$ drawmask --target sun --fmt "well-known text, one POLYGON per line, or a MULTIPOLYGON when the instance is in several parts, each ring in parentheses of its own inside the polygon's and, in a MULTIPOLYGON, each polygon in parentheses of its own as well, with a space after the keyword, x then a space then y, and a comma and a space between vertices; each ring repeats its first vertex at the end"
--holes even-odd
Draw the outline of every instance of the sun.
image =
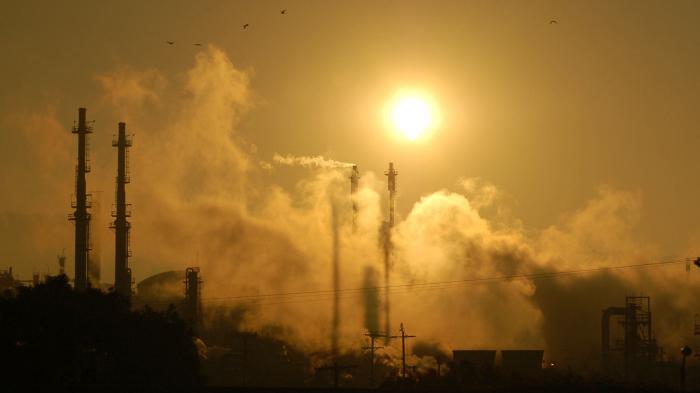
POLYGON ((415 141, 423 136, 436 125, 436 116, 434 106, 429 98, 419 94, 413 93, 403 93, 397 95, 390 106, 389 113, 389 120, 395 130, 405 138, 411 141, 415 141))

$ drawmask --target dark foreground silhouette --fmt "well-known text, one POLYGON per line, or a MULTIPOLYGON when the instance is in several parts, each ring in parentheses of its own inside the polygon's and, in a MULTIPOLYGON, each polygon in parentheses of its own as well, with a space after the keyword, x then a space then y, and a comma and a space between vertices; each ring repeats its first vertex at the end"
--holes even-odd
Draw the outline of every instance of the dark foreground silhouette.
POLYGON ((184 321, 171 308, 164 312, 150 310, 132 311, 127 300, 119 295, 90 289, 78 293, 71 288, 65 276, 54 277, 35 287, 21 287, 14 293, 5 293, 0 299, 0 376, 4 391, 33 391, 32 387, 49 387, 53 390, 69 387, 107 388, 112 387, 153 387, 194 388, 200 384, 198 356, 196 347, 184 321))

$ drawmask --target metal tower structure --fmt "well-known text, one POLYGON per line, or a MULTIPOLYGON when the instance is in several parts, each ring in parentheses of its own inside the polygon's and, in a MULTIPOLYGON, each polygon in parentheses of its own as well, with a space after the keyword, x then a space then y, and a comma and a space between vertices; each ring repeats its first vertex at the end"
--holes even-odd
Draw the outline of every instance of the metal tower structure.
POLYGON ((390 162, 388 171, 384 172, 388 179, 389 201, 389 226, 392 227, 394 226, 395 218, 395 206, 396 184, 396 179, 398 172, 394 168, 393 162, 390 162))
POLYGON ((87 268, 88 280, 91 286, 98 288, 100 287, 101 279, 101 258, 102 254, 101 235, 100 231, 103 225, 101 221, 102 213, 102 191, 93 190, 90 194, 92 195, 91 203, 91 226, 93 230, 90 237, 90 247, 91 251, 89 255, 87 268))
POLYGON ((621 352, 623 356, 625 377, 629 378, 637 374, 657 358, 660 350, 653 335, 652 324, 652 316, 650 308, 650 298, 646 296, 627 296, 625 307, 609 307, 603 310, 602 323, 602 344, 603 366, 605 370, 611 370, 612 352, 621 352), (610 319, 615 316, 622 317, 620 324, 624 330, 623 340, 617 340, 618 345, 611 347, 610 319))
MULTIPOLYGON (((390 297, 389 293, 390 279, 390 273, 391 263, 390 259, 392 246, 391 233, 395 220, 395 205, 396 183, 396 177, 398 174, 394 167, 393 162, 390 162, 388 171, 384 172, 388 179, 389 201, 389 220, 383 224, 383 239, 385 274, 385 326, 384 330, 387 332, 391 332, 390 315, 390 297)), ((385 342, 388 343, 388 337, 385 342)))
POLYGON ((201 287, 202 281, 199 276, 200 271, 199 267, 190 267, 186 269, 185 276, 185 294, 184 313, 194 332, 198 332, 201 316, 201 287))
POLYGON ((131 138, 126 135, 126 123, 120 122, 118 126, 118 138, 112 142, 112 147, 117 147, 118 155, 118 165, 116 183, 116 209, 111 213, 115 220, 110 227, 115 230, 115 283, 114 288, 116 292, 124 296, 130 297, 132 293, 132 284, 131 269, 129 268, 128 259, 131 255, 130 246, 130 224, 127 218, 131 216, 126 201, 126 196, 125 185, 130 182, 128 171, 128 149, 132 144, 131 138))
POLYGON ((624 346, 624 351, 626 370, 627 376, 637 371, 647 363, 651 362, 655 359, 658 352, 658 348, 652 332, 652 316, 650 308, 650 297, 646 296, 626 296, 626 303, 627 313, 624 327, 625 331, 624 346))
POLYGON ((86 108, 79 108, 79 118, 77 126, 74 126, 72 132, 78 135, 78 160, 76 168, 76 190, 75 199, 70 206, 75 209, 73 214, 68 218, 75 223, 75 268, 74 285, 76 290, 85 290, 89 285, 87 273, 90 247, 89 243, 90 225, 90 214, 88 210, 90 206, 89 196, 86 191, 86 174, 90 172, 88 145, 88 136, 92 131, 92 127, 88 126, 86 119, 86 108))
POLYGON ((65 253, 65 249, 63 249, 61 254, 57 256, 58 260, 59 270, 59 275, 64 275, 65 273, 65 264, 66 258, 65 253))

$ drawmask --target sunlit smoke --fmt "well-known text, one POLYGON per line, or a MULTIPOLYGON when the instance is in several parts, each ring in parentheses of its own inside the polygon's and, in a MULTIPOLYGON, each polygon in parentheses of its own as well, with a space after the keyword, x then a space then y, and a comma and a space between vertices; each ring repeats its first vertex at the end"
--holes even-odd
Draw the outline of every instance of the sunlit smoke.
POLYGON ((274 162, 281 165, 294 166, 298 166, 310 168, 348 168, 353 166, 353 163, 342 162, 326 158, 322 156, 294 156, 290 154, 284 155, 276 154, 272 157, 274 162))
MULTIPOLYGON (((115 116, 131 119, 128 127, 141 130, 131 153, 132 184, 126 198, 133 204, 132 265, 137 281, 162 270, 181 270, 196 263, 202 267, 204 306, 210 315, 223 315, 234 330, 267 332, 307 352, 329 350, 332 295, 263 297, 259 295, 332 289, 332 262, 331 200, 337 201, 340 269, 343 288, 376 287, 376 272, 383 269, 378 237, 382 219, 383 177, 364 170, 354 199, 359 209, 354 232, 346 167, 353 165, 319 156, 276 155, 268 163, 245 148, 237 126, 254 105, 252 74, 235 66, 223 51, 212 46, 197 55, 184 78, 122 66, 98 74, 104 102, 114 107, 115 116), (276 165, 331 169, 307 173, 291 192, 276 186, 254 186, 249 180, 258 171, 272 169, 276 165), (175 99, 163 93, 164 85, 173 90, 175 99), (146 127, 144 112, 153 116, 146 127)), ((623 303, 625 294, 651 295, 656 334, 660 343, 670 348, 692 336, 692 316, 700 307, 697 278, 686 279, 681 266, 643 271, 619 271, 540 280, 526 279, 414 289, 410 284, 451 281, 597 266, 612 266, 659 259, 658 251, 634 236, 642 204, 641 195, 603 187, 589 202, 544 230, 524 229, 520 222, 487 218, 482 209, 504 206, 501 189, 484 181, 460 181, 458 189, 427 192, 393 228, 392 322, 404 322, 419 339, 445 351, 463 348, 545 348, 548 357, 591 365, 598 360, 600 309, 623 303)), ((23 221, 32 243, 52 257, 70 242, 70 228, 63 214, 68 211, 74 162, 69 131, 56 121, 55 108, 21 116, 17 144, 23 146, 37 128, 45 132, 27 155, 35 159, 36 181, 43 186, 26 201, 8 199, 13 207, 35 206, 59 212, 56 222, 23 221), (48 246, 46 239, 64 239, 48 246), (53 195, 66 195, 58 204, 53 195)), ((358 350, 365 330, 382 326, 376 311, 376 291, 343 292, 340 307, 343 317, 337 341, 342 351, 358 350)), ((92 189, 113 190, 113 168, 108 164, 96 163, 88 181, 92 189)), ((4 184, 22 184, 13 169, 2 173, 4 184)), ((414 348, 422 359, 432 356, 417 342, 414 348)), ((110 146, 92 153, 111 158, 110 146)), ((95 133, 113 134, 109 126, 100 126, 95 133)), ((16 219, 4 218, 5 225, 16 227, 16 219)), ((397 355, 396 346, 385 349, 387 354, 397 355)))

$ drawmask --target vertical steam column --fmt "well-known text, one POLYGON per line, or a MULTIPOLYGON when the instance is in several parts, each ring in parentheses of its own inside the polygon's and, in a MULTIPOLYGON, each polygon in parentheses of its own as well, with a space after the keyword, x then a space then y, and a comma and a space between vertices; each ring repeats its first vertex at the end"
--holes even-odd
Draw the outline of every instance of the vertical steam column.
POLYGON ((79 108, 79 118, 78 125, 73 127, 72 133, 78 134, 78 160, 76 170, 76 195, 71 207, 75 209, 74 213, 68 218, 75 223, 75 268, 74 285, 76 290, 83 290, 87 288, 89 284, 87 275, 89 255, 90 248, 89 243, 89 232, 90 214, 88 210, 90 206, 86 189, 86 173, 90 172, 88 153, 88 134, 92 133, 92 127, 87 125, 86 116, 86 108, 79 108))
POLYGON ((118 165, 116 183, 116 211, 111 212, 115 220, 111 226, 115 231, 115 283, 114 288, 116 292, 125 296, 130 297, 132 292, 131 285, 132 281, 131 276, 131 269, 129 268, 128 259, 131 255, 129 244, 129 238, 130 224, 126 218, 131 216, 126 201, 125 185, 131 181, 128 175, 128 149, 132 144, 132 140, 126 134, 126 124, 122 122, 119 125, 119 131, 118 138, 112 142, 112 146, 118 148, 118 165))
POLYGON ((357 222, 358 208, 357 201, 355 200, 355 196, 357 192, 358 188, 359 176, 359 171, 357 165, 353 165, 352 169, 352 173, 349 179, 350 179, 351 186, 350 190, 351 194, 351 199, 353 214, 353 231, 356 230, 357 225, 356 220, 357 222))
POLYGON ((390 256, 392 247, 391 234, 395 219, 395 211, 396 177, 398 174, 392 162, 390 162, 388 171, 384 172, 388 179, 389 201, 389 221, 384 224, 384 234, 383 238, 384 242, 385 283, 385 334, 390 335, 390 299, 389 295, 390 275, 390 267, 391 269, 390 256))

